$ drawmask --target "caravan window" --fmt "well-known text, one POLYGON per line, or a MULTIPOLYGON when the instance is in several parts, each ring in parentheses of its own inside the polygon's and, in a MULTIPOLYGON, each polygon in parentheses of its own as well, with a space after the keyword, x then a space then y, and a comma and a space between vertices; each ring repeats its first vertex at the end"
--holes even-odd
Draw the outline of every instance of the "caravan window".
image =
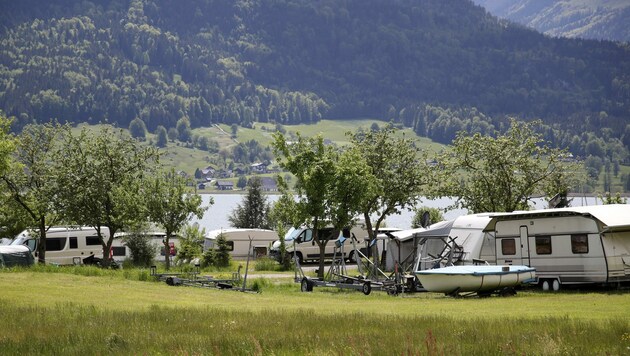
POLYGON ((513 238, 506 238, 508 239, 503 239, 501 240, 502 254, 505 255, 515 255, 516 253, 516 248, 515 239, 513 238))
POLYGON ((77 249, 78 247, 78 242, 77 237, 70 237, 69 240, 69 248, 72 249, 77 249))
POLYGON ((46 251, 60 251, 64 249, 66 244, 66 239, 65 237, 63 238, 46 238, 46 251))
POLYGON ((228 247, 228 251, 234 251, 234 241, 226 241, 227 247, 228 247))
POLYGON ((575 254, 579 254, 588 253, 589 251, 588 240, 588 236, 585 234, 574 234, 576 235, 571 235, 571 242, 572 252, 575 254))
POLYGON ((551 236, 537 236, 535 240, 536 246, 536 253, 539 255, 552 254, 551 236))
POLYGON ((94 245, 101 245, 100 240, 98 236, 87 236, 86 239, 86 244, 87 246, 94 245))

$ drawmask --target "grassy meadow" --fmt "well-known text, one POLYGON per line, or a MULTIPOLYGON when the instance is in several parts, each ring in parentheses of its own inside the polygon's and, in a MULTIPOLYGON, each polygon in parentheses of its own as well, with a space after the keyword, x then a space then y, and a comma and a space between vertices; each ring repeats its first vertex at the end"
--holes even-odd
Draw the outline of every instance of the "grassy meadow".
POLYGON ((376 291, 367 296, 355 291, 317 288, 311 293, 302 293, 291 278, 249 278, 249 285, 256 284, 261 293, 247 293, 188 287, 175 287, 153 281, 146 270, 100 270, 90 267, 70 267, 54 269, 0 270, 0 354, 176 354, 251 355, 327 354, 352 355, 391 355, 536 354, 552 355, 567 354, 630 354, 630 292, 602 291, 545 293, 532 290, 520 291, 516 297, 464 298, 456 299, 433 293, 423 293, 393 297, 376 291))

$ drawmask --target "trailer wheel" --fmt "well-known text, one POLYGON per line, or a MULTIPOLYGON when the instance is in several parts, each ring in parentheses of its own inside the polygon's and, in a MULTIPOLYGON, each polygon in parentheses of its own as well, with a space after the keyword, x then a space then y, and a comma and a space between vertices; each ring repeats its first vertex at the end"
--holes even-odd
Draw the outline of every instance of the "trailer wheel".
POLYGON ((549 291, 550 287, 550 285, 549 281, 545 279, 541 283, 541 287, 543 291, 549 291))
POLYGON ((364 295, 369 295, 371 292, 371 284, 369 282, 365 282, 362 287, 362 291, 364 295))
POLYGON ((313 288, 313 283, 306 278, 303 278, 301 282, 301 291, 304 292, 312 292, 313 288))
POLYGON ((558 279, 554 279, 552 282, 552 287, 553 291, 559 291, 561 287, 561 284, 559 280, 558 279))

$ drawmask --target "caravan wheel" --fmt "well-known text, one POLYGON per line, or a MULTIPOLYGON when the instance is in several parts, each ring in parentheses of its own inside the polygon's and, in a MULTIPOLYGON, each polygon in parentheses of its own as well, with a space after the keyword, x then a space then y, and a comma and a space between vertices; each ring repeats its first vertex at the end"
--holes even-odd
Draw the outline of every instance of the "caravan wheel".
POLYGON ((549 280, 543 280, 541 283, 541 287, 543 291, 549 291, 550 287, 550 285, 549 280))
POLYGON ((559 280, 555 279, 554 279, 552 283, 552 287, 553 291, 559 291, 561 287, 561 284, 559 280))

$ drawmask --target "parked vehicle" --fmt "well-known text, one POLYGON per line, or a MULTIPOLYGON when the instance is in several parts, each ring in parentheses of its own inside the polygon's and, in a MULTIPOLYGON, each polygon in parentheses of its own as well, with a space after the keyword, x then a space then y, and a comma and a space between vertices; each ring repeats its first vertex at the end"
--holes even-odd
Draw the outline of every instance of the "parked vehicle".
POLYGON ((492 219, 485 230, 494 233, 495 238, 496 260, 491 262, 496 264, 525 265, 536 268, 541 287, 546 290, 550 289, 557 290, 566 284, 596 284, 611 285, 630 282, 630 205, 617 204, 528 211, 491 215, 492 219))
MULTIPOLYGON (((320 257, 320 250, 313 236, 313 229, 305 227, 293 228, 285 235, 285 246, 287 253, 293 258, 294 254, 300 263, 307 261, 319 261, 320 257)), ((364 251, 365 247, 364 237, 368 235, 362 224, 356 225, 350 229, 350 235, 355 237, 354 244, 350 239, 343 244, 342 257, 351 262, 356 262, 358 255, 355 250, 364 251)), ((334 241, 340 238, 344 232, 340 231, 335 235, 335 230, 331 227, 327 227, 319 230, 318 235, 320 239, 330 240, 326 245, 324 259, 332 259, 334 254, 335 245, 334 241)), ((279 259, 280 255, 280 240, 274 242, 269 253, 272 258, 279 259)))
POLYGON ((29 248, 23 245, 7 246, 9 245, 0 245, 0 268, 4 267, 23 266, 29 266, 34 263, 34 259, 31 252, 29 248))
POLYGON ((167 252, 164 245, 164 240, 166 237, 166 233, 152 231, 154 232, 143 232, 137 233, 125 232, 115 233, 114 242, 112 246, 112 257, 115 261, 120 262, 124 261, 126 259, 131 258, 131 252, 127 246, 125 246, 125 237, 132 236, 130 235, 138 234, 149 239, 151 243, 156 249, 155 262, 164 262, 167 256, 171 259, 175 257, 179 248, 179 236, 175 235, 169 239, 169 247, 167 252))
MULTIPOLYGON (((95 262, 103 258, 103 249, 97 233, 95 229, 90 227, 80 227, 68 226, 66 227, 50 227, 46 234, 46 262, 51 264, 68 265, 95 262)), ((38 257, 39 232, 35 230, 25 230, 16 237, 11 244, 11 246, 18 246, 22 245, 27 246, 37 262, 38 257)), ((105 227, 100 230, 105 237, 109 236, 109 229, 105 227)))
POLYGON ((270 247, 274 241, 278 240, 278 235, 275 231, 263 229, 220 229, 207 232, 204 241, 204 250, 217 248, 217 239, 222 233, 226 239, 232 257, 239 258, 243 258, 248 256, 259 257, 268 255, 270 247), (250 245, 250 237, 251 239, 251 248, 250 245))

